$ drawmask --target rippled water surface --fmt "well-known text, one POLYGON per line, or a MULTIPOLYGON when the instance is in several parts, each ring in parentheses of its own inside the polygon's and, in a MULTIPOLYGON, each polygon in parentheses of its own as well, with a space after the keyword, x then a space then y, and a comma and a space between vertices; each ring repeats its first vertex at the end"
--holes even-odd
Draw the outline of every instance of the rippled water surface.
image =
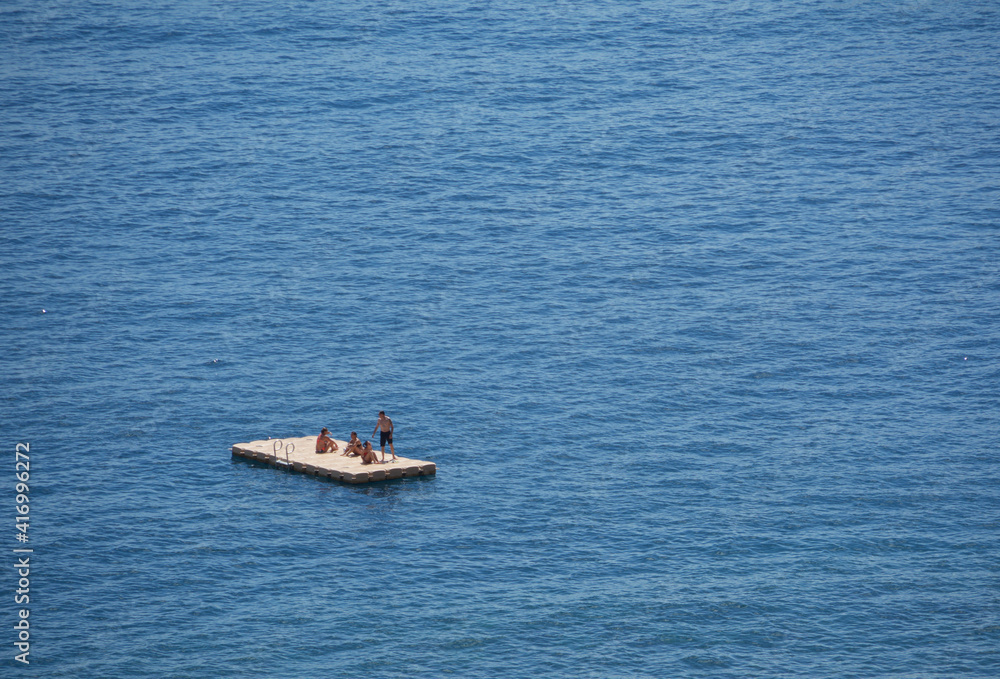
MULTIPOLYGON (((3 449, 31 442, 31 667, 13 661, 14 631, 5 632, 6 666, 43 677, 994 677, 1000 674, 998 414, 1000 410, 1000 11, 994 2, 432 2, 10 2, 0 5, 0 286, 3 449), (395 420, 398 453, 437 462, 438 476, 358 487, 325 482, 230 459, 233 442, 332 431, 368 435, 381 408, 395 420)), ((9 572, 3 619, 16 619, 9 572)))

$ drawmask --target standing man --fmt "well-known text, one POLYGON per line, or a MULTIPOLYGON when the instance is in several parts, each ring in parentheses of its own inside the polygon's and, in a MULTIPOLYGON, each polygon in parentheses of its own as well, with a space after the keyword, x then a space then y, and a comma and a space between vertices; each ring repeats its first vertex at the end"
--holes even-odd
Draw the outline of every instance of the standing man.
POLYGON ((390 418, 386 416, 384 411, 380 411, 378 421, 372 435, 374 437, 375 432, 380 431, 380 442, 382 461, 384 464, 384 450, 387 442, 389 444, 393 460, 397 459, 394 452, 393 439, 393 424, 390 418))

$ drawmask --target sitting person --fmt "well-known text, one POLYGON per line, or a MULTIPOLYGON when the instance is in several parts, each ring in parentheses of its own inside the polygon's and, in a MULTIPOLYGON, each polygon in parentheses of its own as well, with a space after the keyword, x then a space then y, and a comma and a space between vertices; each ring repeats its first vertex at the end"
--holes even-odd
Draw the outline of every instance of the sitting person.
POLYGON ((377 456, 370 442, 365 441, 359 454, 362 460, 362 464, 366 464, 377 463, 377 456))
POLYGON ((339 448, 338 444, 330 437, 328 429, 324 427, 317 438, 315 451, 317 454, 337 451, 339 448))
POLYGON ((362 443, 358 438, 356 432, 352 431, 350 441, 348 441, 342 454, 342 456, 360 455, 362 448, 362 443))

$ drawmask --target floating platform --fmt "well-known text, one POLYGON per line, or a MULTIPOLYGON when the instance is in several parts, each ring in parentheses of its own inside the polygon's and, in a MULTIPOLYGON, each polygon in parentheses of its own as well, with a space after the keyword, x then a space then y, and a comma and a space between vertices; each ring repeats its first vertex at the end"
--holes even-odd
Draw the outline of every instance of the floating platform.
MULTIPOLYGON (((305 436, 237 443, 232 446, 232 455, 265 463, 278 468, 353 484, 365 483, 393 479, 436 475, 436 466, 433 462, 397 457, 396 462, 392 461, 391 454, 387 449, 385 463, 363 464, 360 457, 349 457, 341 455, 347 442, 335 439, 340 449, 332 453, 315 453, 316 436, 305 436)), ((376 448, 375 453, 381 458, 381 452, 376 448)))

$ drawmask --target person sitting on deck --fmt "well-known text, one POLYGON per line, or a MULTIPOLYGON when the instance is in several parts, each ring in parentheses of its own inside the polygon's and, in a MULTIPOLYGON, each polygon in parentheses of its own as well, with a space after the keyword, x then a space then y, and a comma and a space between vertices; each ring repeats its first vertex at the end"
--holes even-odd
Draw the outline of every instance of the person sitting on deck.
POLYGON ((315 451, 317 454, 337 451, 339 448, 338 444, 330 437, 328 429, 324 427, 317 438, 315 451))
POLYGON ((362 460, 362 464, 369 464, 377 462, 377 456, 370 442, 365 441, 359 454, 362 460))
POLYGON ((342 456, 360 455, 362 448, 362 443, 358 438, 356 432, 352 431, 350 440, 348 441, 342 454, 342 456))

